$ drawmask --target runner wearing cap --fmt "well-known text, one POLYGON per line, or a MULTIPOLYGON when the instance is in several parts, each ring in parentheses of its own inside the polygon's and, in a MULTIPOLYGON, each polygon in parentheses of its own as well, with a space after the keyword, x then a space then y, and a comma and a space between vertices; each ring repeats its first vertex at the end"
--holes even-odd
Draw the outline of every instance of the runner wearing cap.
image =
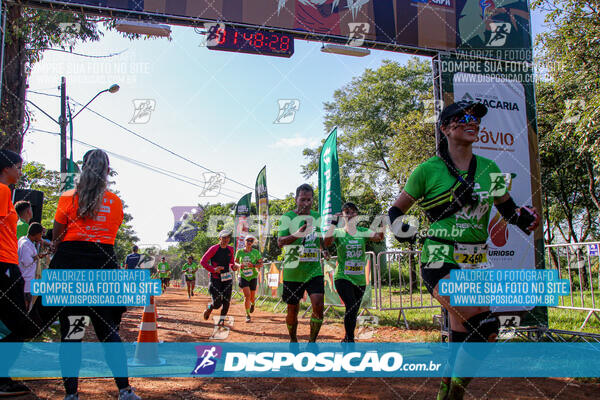
POLYGON ((300 300, 306 291, 310 297, 312 308, 312 313, 310 321, 310 342, 315 342, 323 321, 324 299, 324 282, 320 259, 321 242, 318 223, 319 214, 311 210, 314 193, 313 188, 306 183, 297 188, 295 197, 296 209, 285 213, 279 221, 278 246, 284 248, 283 275, 283 286, 282 299, 287 305, 287 311, 286 322, 291 342, 297 342, 297 332, 299 305, 300 300))
POLYGON ((203 256, 201 260, 201 264, 210 274, 209 292, 213 302, 209 304, 203 314, 204 319, 208 320, 212 311, 221 308, 221 316, 219 324, 223 324, 229 309, 231 299, 233 279, 233 271, 237 270, 234 259, 234 248, 228 245, 232 236, 232 232, 228 230, 224 230, 219 233, 219 243, 210 247, 203 256))
MULTIPOLYGON (((491 207, 495 206, 507 222, 516 225, 528 235, 539 226, 540 217, 533 207, 517 207, 506 189, 498 196, 497 178, 503 175, 494 161, 472 154, 472 144, 477 140, 481 118, 487 113, 487 107, 480 103, 462 101, 447 106, 440 115, 438 125, 440 142, 438 147, 439 155, 431 158, 417 167, 407 181, 405 187, 388 212, 392 229, 398 240, 404 241, 401 216, 409 210, 416 201, 420 201, 420 205, 431 223, 430 232, 435 232, 435 236, 428 236, 424 243, 421 256, 421 274, 429 292, 448 310, 450 322, 450 342, 478 342, 495 341, 499 330, 499 321, 487 306, 469 306, 461 307, 451 306, 449 297, 438 295, 438 281, 449 278, 451 269, 486 267, 487 254, 488 224, 491 207)), ((470 378, 449 377, 451 371, 447 370, 438 394, 438 399, 462 399, 470 378)), ((448 365, 467 359, 467 348, 463 347, 452 355, 448 365)), ((501 187, 508 188, 507 182, 503 180, 501 187)))
POLYGON ((194 296, 195 282, 195 278, 196 272, 199 268, 198 264, 194 262, 194 257, 190 255, 187 260, 187 263, 182 266, 182 271, 184 275, 187 288, 188 299, 194 296))
POLYGON ((240 270, 239 286, 243 291, 245 299, 246 322, 250 322, 251 320, 250 314, 254 311, 254 304, 258 278, 258 268, 262 268, 262 258, 260 252, 252 247, 256 240, 253 236, 249 235, 245 239, 245 248, 237 250, 235 257, 236 265, 240 270))
POLYGON ((384 232, 376 232, 364 227, 357 226, 358 207, 353 203, 347 202, 342 207, 342 216, 344 220, 344 227, 336 229, 339 219, 339 213, 334 218, 324 240, 324 247, 328 248, 335 241, 337 252, 337 264, 335 276, 335 287, 346 308, 344 319, 345 336, 342 342, 354 342, 354 333, 357 317, 366 287, 365 269, 366 265, 366 242, 370 240, 375 242, 383 240, 384 232))
POLYGON ((165 257, 161 257, 161 262, 157 264, 157 269, 159 277, 161 281, 162 289, 164 293, 169 285, 171 273, 171 268, 167 262, 166 261, 165 257))

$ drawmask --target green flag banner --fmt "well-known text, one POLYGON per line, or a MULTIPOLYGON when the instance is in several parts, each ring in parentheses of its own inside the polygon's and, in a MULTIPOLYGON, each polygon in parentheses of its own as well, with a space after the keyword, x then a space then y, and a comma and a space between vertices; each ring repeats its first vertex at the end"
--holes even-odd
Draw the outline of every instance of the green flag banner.
POLYGON ((324 233, 329 225, 333 214, 337 213, 341 211, 341 189, 339 171, 337 148, 337 126, 331 132, 323 145, 320 156, 319 165, 319 209, 321 220, 321 229, 324 233))
POLYGON ((258 217, 258 235, 259 249, 262 255, 264 253, 269 232, 269 215, 268 196, 266 174, 266 165, 259 173, 256 180, 255 189, 255 195, 258 217))
POLYGON ((251 199, 252 193, 248 193, 240 198, 236 206, 235 211, 235 218, 234 235, 235 243, 234 247, 236 251, 241 248, 244 248, 244 242, 245 238, 248 233, 249 229, 248 219, 250 215, 250 211, 251 199))

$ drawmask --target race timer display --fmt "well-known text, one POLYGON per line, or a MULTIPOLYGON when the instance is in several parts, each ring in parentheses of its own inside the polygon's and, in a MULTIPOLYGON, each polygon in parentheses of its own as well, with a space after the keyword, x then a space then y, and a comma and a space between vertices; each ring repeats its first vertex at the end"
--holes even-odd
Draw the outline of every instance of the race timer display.
POLYGON ((250 54, 258 54, 290 58, 294 52, 294 39, 291 35, 273 32, 255 30, 243 28, 226 27, 215 25, 208 32, 207 43, 207 47, 212 50, 231 51, 250 54))

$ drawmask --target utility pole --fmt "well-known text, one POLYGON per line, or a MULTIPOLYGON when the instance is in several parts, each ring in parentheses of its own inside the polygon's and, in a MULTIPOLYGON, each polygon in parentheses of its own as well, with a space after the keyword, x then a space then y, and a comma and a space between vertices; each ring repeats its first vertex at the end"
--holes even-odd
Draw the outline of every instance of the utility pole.
POLYGON ((66 139, 67 126, 66 109, 67 104, 66 91, 66 78, 61 76, 61 84, 60 88, 61 94, 61 112, 59 120, 60 130, 60 170, 61 174, 67 173, 66 139))

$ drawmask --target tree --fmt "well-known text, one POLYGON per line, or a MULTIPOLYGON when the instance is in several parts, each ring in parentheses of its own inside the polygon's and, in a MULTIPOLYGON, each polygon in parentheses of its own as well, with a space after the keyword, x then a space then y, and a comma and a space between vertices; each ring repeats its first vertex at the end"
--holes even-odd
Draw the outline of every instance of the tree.
POLYGON ((596 192, 596 180, 594 172, 600 170, 600 42, 600 0, 535 0, 531 6, 548 11, 545 23, 549 29, 544 33, 540 34, 537 45, 539 50, 541 64, 553 86, 558 101, 566 106, 565 118, 561 118, 552 131, 563 140, 572 141, 588 177, 588 194, 595 208, 600 210, 600 202, 596 192))
MULTIPOLYGON (((334 101, 325 104, 325 131, 329 132, 334 126, 338 126, 338 151, 342 180, 342 195, 345 200, 353 200, 362 208, 374 214, 380 213, 383 204, 388 204, 406 178, 406 170, 411 169, 433 154, 434 142, 433 125, 425 126, 427 102, 432 100, 433 88, 429 62, 413 58, 405 65, 387 60, 376 70, 366 69, 361 76, 353 78, 351 82, 333 93, 334 101), (358 196, 353 196, 356 187, 363 187, 358 196), (427 129, 432 134, 426 135, 427 129)), ((317 172, 321 146, 311 149, 305 149, 303 153, 308 163, 302 167, 303 175, 308 178, 317 172)))
MULTIPOLYGON (((115 21, 76 13, 51 11, 42 9, 25 7, 15 2, 11 2, 4 5, 7 14, 2 87, 0 110, 0 133, 2 137, 0 147, 9 149, 21 153, 24 135, 29 126, 30 114, 25 102, 28 77, 35 63, 41 60, 44 52, 52 48, 72 50, 73 45, 77 42, 98 41, 102 35, 98 24, 102 22, 105 29, 114 29, 115 21)), ((126 37, 133 39, 141 37, 134 34, 122 34, 126 37)))

